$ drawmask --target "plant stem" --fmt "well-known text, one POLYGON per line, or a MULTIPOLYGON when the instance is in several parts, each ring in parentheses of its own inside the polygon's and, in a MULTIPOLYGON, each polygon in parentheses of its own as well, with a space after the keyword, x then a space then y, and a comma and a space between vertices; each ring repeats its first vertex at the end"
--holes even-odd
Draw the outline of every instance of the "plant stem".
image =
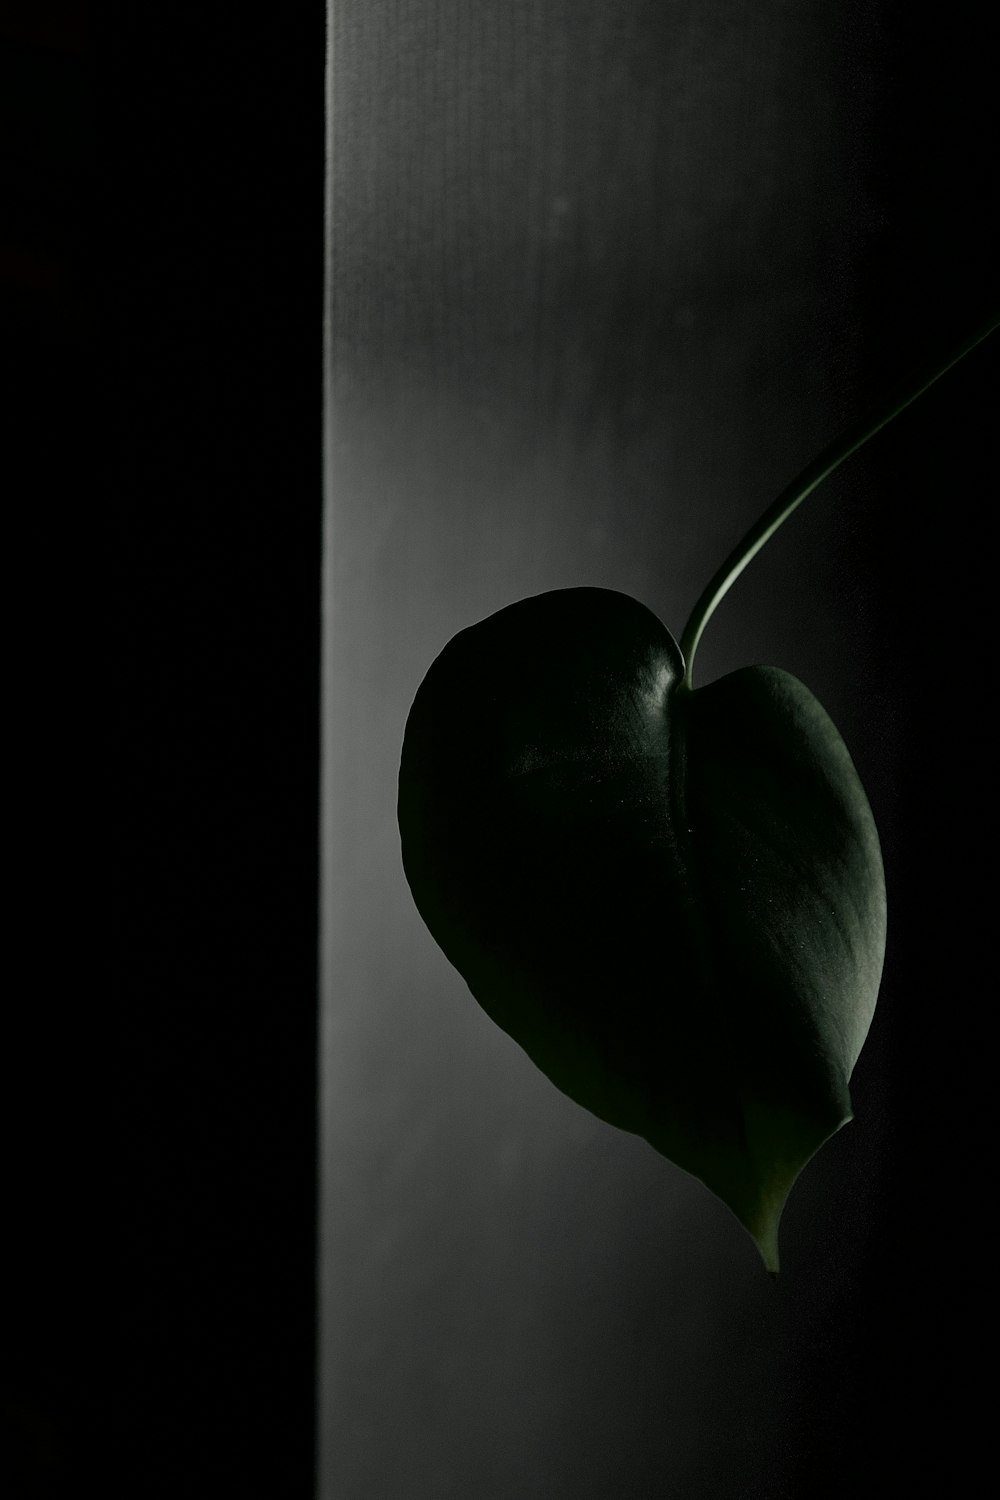
POLYGON ((994 318, 963 343, 951 357, 901 397, 897 396, 874 420, 866 418, 833 442, 787 486, 732 552, 713 577, 695 605, 681 638, 680 647, 685 666, 684 689, 691 690, 694 655, 704 629, 721 600, 748 564, 806 497, 843 462, 916 399, 1000 325, 1000 318, 994 318))

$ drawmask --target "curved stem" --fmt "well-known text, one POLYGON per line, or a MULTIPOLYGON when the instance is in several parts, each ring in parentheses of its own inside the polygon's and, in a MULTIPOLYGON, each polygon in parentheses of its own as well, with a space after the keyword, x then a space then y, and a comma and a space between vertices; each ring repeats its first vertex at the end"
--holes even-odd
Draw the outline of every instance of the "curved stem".
POLYGON ((719 603, 748 564, 806 497, 844 461, 917 398, 1000 325, 1000 318, 995 318, 971 337, 944 363, 902 397, 897 396, 878 417, 858 423, 831 444, 786 487, 720 567, 696 603, 680 640, 680 647, 685 666, 684 687, 691 690, 694 655, 704 629, 719 603))

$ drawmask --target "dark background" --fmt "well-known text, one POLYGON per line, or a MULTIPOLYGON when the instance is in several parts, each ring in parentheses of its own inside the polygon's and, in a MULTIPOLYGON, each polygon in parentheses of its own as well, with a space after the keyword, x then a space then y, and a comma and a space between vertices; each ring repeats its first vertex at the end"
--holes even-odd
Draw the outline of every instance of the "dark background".
MULTIPOLYGON (((400 937, 367 914, 362 957, 380 937, 389 956, 337 978, 337 945, 327 946, 333 1015, 374 1015, 377 1047, 328 1025, 324 1394, 316 1423, 317 1015, 324 106, 322 6, 261 16, 210 12, 13 28, 4 66, 34 80, 12 148, 3 312, 25 388, 45 396, 23 516, 36 589, 72 582, 73 610, 37 605, 27 634, 43 648, 33 806, 73 813, 29 844, 21 884, 38 925, 33 974, 11 1007, 28 1040, 12 1047, 14 1249, 5 1389, 15 1487, 65 1494, 90 1470, 108 1494, 311 1494, 318 1432, 329 1493, 350 1498, 474 1494, 814 1497, 969 1488, 991 1443, 981 1330, 996 1282, 987 1224, 992 1171, 989 657, 994 628, 986 563, 997 352, 980 349, 795 520, 728 627, 721 612, 699 656, 702 680, 754 658, 797 669, 833 711, 855 753, 883 830, 890 892, 890 942, 881 1007, 854 1081, 857 1120, 809 1170, 786 1215, 784 1280, 773 1288, 722 1219, 681 1189, 625 1139, 580 1136, 575 1159, 514 1143, 516 1201, 499 1211, 482 1166, 505 1129, 497 1093, 449 1095, 455 1061, 480 1082, 480 1042, 430 1068, 393 1063, 420 1024, 369 1007, 411 957, 441 1017, 450 1005, 416 926, 400 937), (462 1148, 373 1168, 367 1116, 352 1133, 348 1102, 396 1091, 376 1141, 391 1152, 429 1081, 444 1095, 443 1122, 494 1121, 462 1148), (419 1234, 429 1261, 406 1273, 413 1237, 368 1244, 431 1181, 419 1234), (622 1198, 587 1198, 587 1175, 622 1198)), ((430 621, 384 673, 402 702, 427 640, 534 588, 563 549, 566 509, 550 528, 539 493, 579 494, 589 574, 556 579, 629 586, 678 631, 706 573, 784 481, 848 418, 947 347, 997 303, 989 223, 996 125, 981 7, 958 3, 934 26, 903 5, 768 7, 760 45, 782 86, 726 94, 725 79, 753 41, 756 11, 724 2, 702 15, 699 48, 678 6, 629 5, 619 34, 596 5, 573 8, 592 34, 558 51, 560 7, 515 7, 502 25, 482 6, 452 28, 447 7, 341 8, 339 108, 370 106, 380 134, 356 117, 342 181, 369 216, 336 221, 333 524, 342 495, 345 585, 384 547, 411 561, 430 621), (476 110, 446 83, 498 56, 507 70, 490 107, 517 121, 498 158, 443 157, 406 115, 437 78, 451 107, 436 117, 443 140, 476 110), (530 527, 497 563, 490 520, 470 566, 448 523, 461 515, 460 461, 475 496, 492 484, 530 527), (683 129, 657 90, 681 54, 708 58, 683 129), (692 212, 678 257, 658 271, 678 224, 660 173, 692 212), (454 228, 470 192, 483 233, 470 258, 454 228), (548 171, 557 151, 580 181, 567 210, 548 171), (529 204, 515 234, 503 192, 545 181, 529 204), (721 155, 737 179, 699 219, 721 155), (522 496, 515 447, 535 455, 522 496), (767 212, 743 211, 769 174, 767 212), (417 522, 399 509, 412 473, 417 522), (435 192, 413 189, 422 163, 435 192)), ((370 626, 333 698, 332 760, 357 774, 365 745, 337 725, 394 726, 343 687, 372 681, 365 654, 410 623, 378 614, 390 567, 343 596, 370 626)), ((368 892, 363 823, 346 823, 329 859, 352 906, 368 892)), ((566 1122, 500 1050, 486 1071, 565 1143, 566 1122)), ((394 749, 371 744, 373 800, 394 749)), ((371 868, 394 872, 392 843, 374 841, 371 868)))

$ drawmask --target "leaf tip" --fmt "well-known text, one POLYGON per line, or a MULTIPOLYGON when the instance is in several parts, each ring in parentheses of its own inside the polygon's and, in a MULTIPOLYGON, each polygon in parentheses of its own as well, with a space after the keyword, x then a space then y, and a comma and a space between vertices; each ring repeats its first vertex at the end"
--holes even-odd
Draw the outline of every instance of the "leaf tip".
POLYGON ((780 1209, 756 1232, 750 1231, 760 1254, 766 1270, 771 1279, 776 1279, 780 1269, 780 1261, 778 1245, 778 1227, 781 1209, 780 1209))

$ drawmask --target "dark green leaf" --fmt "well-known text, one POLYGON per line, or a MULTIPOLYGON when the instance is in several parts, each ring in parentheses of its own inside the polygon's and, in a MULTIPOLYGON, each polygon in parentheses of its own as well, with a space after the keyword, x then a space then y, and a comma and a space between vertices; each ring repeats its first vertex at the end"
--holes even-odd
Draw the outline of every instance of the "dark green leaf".
POLYGON ((851 1116, 848 1080, 870 1023, 880 979, 886 925, 882 866, 873 818, 845 746, 825 712, 800 682, 775 668, 747 668, 694 693, 683 688, 681 652, 665 627, 639 602, 612 591, 574 588, 521 601, 455 636, 430 669, 407 719, 400 774, 399 817, 405 871, 422 918, 485 1010, 563 1091, 606 1121, 644 1136, 664 1155, 705 1182, 743 1220, 770 1268, 777 1269, 777 1224, 792 1181, 815 1150, 851 1116))

